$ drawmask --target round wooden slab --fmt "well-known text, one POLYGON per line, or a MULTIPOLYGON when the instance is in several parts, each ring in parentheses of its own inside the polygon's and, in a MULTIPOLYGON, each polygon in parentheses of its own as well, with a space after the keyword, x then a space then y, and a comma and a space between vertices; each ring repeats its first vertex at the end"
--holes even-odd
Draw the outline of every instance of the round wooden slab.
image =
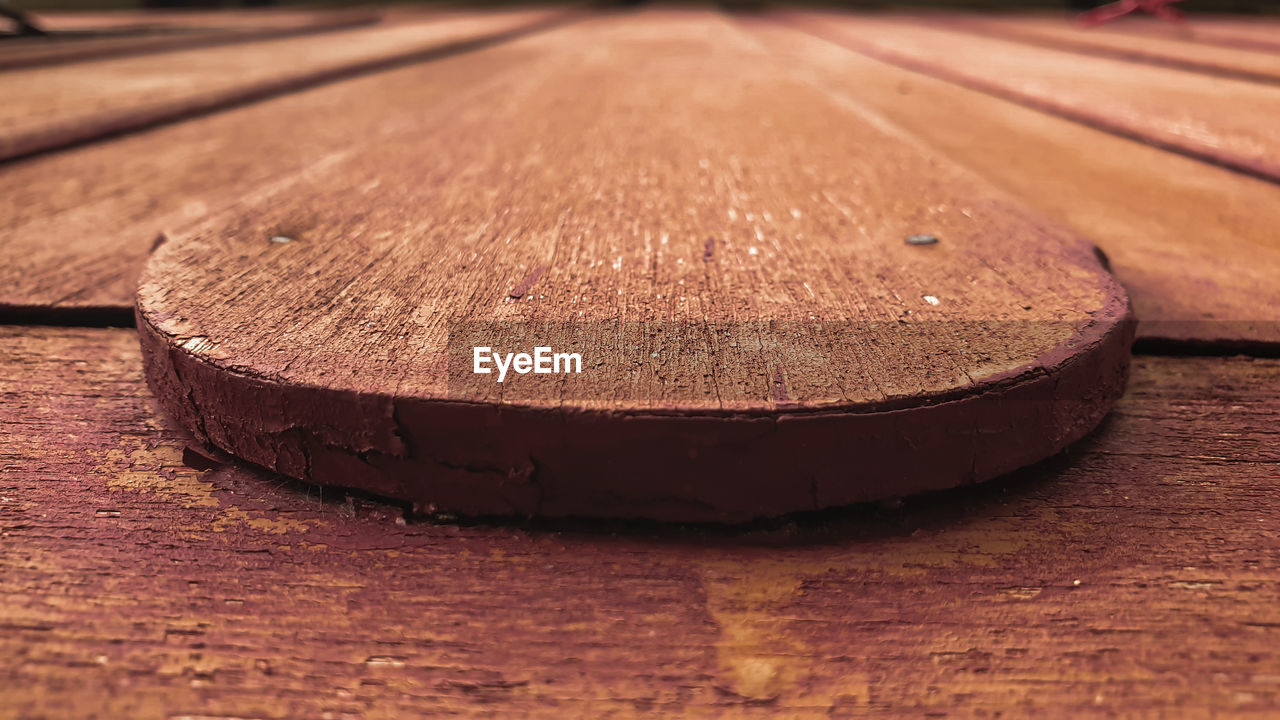
POLYGON ((1123 389, 1132 330, 1127 299, 1086 243, 1048 225, 864 109, 809 83, 714 15, 658 14, 594 21, 487 51, 528 54, 522 68, 421 112, 411 126, 398 126, 246 196, 224 215, 171 237, 153 255, 138 294, 139 321, 150 382, 168 410, 205 441, 287 475, 413 501, 419 508, 468 514, 592 515, 730 521, 891 497, 987 479, 1055 453, 1096 425, 1123 389), (538 346, 581 356, 581 373, 475 374, 475 347, 531 355, 538 346))

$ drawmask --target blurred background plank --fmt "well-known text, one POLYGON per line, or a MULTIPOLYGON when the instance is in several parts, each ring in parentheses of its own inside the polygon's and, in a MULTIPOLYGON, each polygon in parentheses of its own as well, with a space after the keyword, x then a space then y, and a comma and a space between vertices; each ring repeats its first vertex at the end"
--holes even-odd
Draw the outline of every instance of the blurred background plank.
POLYGON ((909 22, 877 20, 870 17, 814 14, 794 18, 806 29, 875 58, 1081 122, 1088 125, 1275 182, 1280 182, 1280 122, 1280 86, 1261 84, 1060 51, 940 29, 909 22))
MULTIPOLYGON (((1156 35, 1138 37, 1109 32, 1098 32, 1097 28, 1083 29, 1060 18, 1026 17, 1004 17, 951 14, 943 16, 919 16, 915 21, 998 37, 1079 53, 1130 60, 1226 77, 1280 84, 1280 53, 1196 43, 1191 39, 1200 25, 1199 19, 1189 26, 1186 33, 1167 38, 1156 35)), ((1280 36, 1280 22, 1276 22, 1275 31, 1280 36)))
MULTIPOLYGON (((1269 52, 1280 52, 1280 18, 1273 14, 1258 16, 1220 16, 1195 14, 1184 26, 1174 26, 1167 22, 1144 17, 1127 18, 1123 21, 1094 28, 1099 32, 1131 37, 1136 40, 1145 38, 1166 39, 1180 39, 1232 48, 1269 52)), ((1273 6, 1269 8, 1272 13, 1280 11, 1280 7, 1273 6)), ((1186 8, 1190 5, 1179 5, 1186 8)))
POLYGON ((0 92, 7 100, 0 108, 0 160, 38 153, 157 125, 351 76, 431 58, 463 46, 481 44, 563 17, 564 10, 537 9, 475 14, 328 33, 316 36, 168 53, 161 63, 150 57, 126 58, 0 74, 0 92))
POLYGON ((59 15, 53 25, 70 25, 66 30, 52 30, 47 22, 40 21, 49 34, 38 38, 12 39, 0 45, 0 72, 116 57, 142 55, 327 32, 372 24, 378 21, 378 15, 370 12, 343 12, 319 11, 312 13, 255 13, 250 17, 232 13, 226 18, 216 15, 193 17, 162 15, 158 18, 150 16, 128 16, 117 18, 128 22, 112 23, 98 17, 68 18, 59 15))

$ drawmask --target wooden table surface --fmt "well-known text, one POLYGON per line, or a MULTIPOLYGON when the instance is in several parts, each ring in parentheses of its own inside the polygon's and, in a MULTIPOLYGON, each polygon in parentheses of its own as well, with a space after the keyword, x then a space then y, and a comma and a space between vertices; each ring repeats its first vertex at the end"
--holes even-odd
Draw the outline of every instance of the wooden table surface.
MULTIPOLYGON (((550 8, 510 14, 390 15, 378 24, 283 37, 7 70, 0 148, 24 148, 0 168, 0 718, 707 717, 1273 717, 1280 713, 1280 231, 1275 113, 1280 87, 1269 79, 1280 20, 1192 19, 1190 34, 1135 20, 1076 39, 1046 16, 993 18, 641 11, 621 14, 550 8), (506 222, 516 243, 491 257, 505 309, 551 308, 583 278, 625 277, 633 300, 699 276, 760 286, 760 308, 783 308, 803 282, 751 268, 770 247, 792 259, 864 257, 844 278, 851 289, 893 283, 923 250, 957 278, 977 276, 967 263, 1036 278, 1037 304, 1092 296, 1065 284, 1078 247, 1094 244, 1131 299, 1139 330, 1127 390, 1098 428, 1060 454, 982 485, 729 526, 570 519, 503 520, 410 512, 407 505, 337 487, 298 482, 199 444, 151 393, 132 317, 139 277, 148 261, 149 313, 181 298, 159 322, 222 323, 231 368, 268 344, 284 302, 306 309, 316 332, 345 332, 324 309, 343 289, 297 289, 330 282, 315 263, 276 268, 250 261, 266 251, 316 252, 300 243, 320 232, 386 232, 424 208, 473 234, 506 222), (945 254, 949 247, 823 245, 824 213, 843 208, 869 238, 920 208, 974 199, 992 248, 1022 245, 1018 253, 945 254), (529 272, 555 235, 577 237, 572 256, 611 262, 567 275, 529 272), (164 117, 41 145, 14 144, 47 127, 102 127, 159 107, 164 117), (593 193, 605 198, 545 224, 503 213, 593 193), (668 222, 690 253, 655 254, 629 216, 668 222), (737 223, 755 223, 739 248, 730 215, 680 215, 704 196, 742 205, 737 223), (752 202, 814 241, 772 245, 752 202), (260 314, 236 317, 237 279, 259 276, 260 314), (295 85, 224 72, 246 57, 290 59, 262 69, 295 85), (355 35, 369 40, 338 61, 321 38, 355 35), (230 239, 263 225, 267 245, 242 252, 230 239), (706 190, 678 158, 708 159, 706 190), (87 78, 98 79, 73 95, 54 89, 87 78), (379 190, 377 168, 402 179, 379 190)), ((271 370, 308 388, 348 365, 315 355, 271 370)), ((325 19, 284 13, 259 25, 228 17, 234 32, 298 27, 325 19)), ((386 317, 372 285, 353 295, 356 317, 386 317)), ((972 338, 992 352, 1036 345, 1023 336, 972 338)), ((953 293, 990 310, 1003 296, 955 286, 953 293)), ((367 282, 404 294, 405 282, 370 266, 367 282)), ((67 30, 147 19, 59 18, 67 30)), ((924 369, 889 370, 922 394, 924 369)), ((358 359, 393 369, 370 346, 358 359)), ((457 273, 425 287, 471 282, 457 273)), ((772 384, 761 409, 782 402, 772 384)))

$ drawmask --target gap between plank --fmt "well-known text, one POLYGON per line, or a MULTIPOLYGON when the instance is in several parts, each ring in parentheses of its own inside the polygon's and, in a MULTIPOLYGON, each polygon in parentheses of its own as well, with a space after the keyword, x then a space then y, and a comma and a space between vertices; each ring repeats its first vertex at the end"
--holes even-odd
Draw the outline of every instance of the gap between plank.
POLYGON ((1280 344, 1262 341, 1238 340, 1194 340, 1146 337, 1136 339, 1132 349, 1133 356, 1190 357, 1208 356, 1215 357, 1224 357, 1239 356, 1254 358, 1280 358, 1280 344))
POLYGON ((29 326, 47 326, 93 328, 132 328, 136 327, 133 307, 117 306, 91 306, 85 307, 0 305, 0 326, 20 325, 29 326))
MULTIPOLYGON (((133 308, 112 306, 77 307, 21 306, 0 306, 0 326, 40 326, 94 328, 136 328, 136 320, 133 308)), ((1135 340, 1132 350, 1133 356, 1180 357, 1221 357, 1280 358, 1280 344, 1261 341, 1235 340, 1194 340, 1141 337, 1135 340)))

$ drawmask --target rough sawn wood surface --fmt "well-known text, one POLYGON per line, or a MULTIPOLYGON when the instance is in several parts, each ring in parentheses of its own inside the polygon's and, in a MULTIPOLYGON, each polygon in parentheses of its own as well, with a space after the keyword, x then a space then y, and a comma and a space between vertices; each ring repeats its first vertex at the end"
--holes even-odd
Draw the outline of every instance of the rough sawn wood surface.
POLYGON ((988 479, 1056 452, 1098 423, 1122 388, 1132 327, 1126 297, 1087 244, 1050 224, 929 151, 880 117, 810 83, 726 20, 713 14, 655 13, 594 20, 515 42, 537 51, 522 72, 489 85, 448 110, 256 190, 222 215, 159 246, 139 290, 139 314, 150 379, 166 406, 192 431, 236 455, 295 477, 354 486, 432 507, 474 514, 598 515, 732 521, 900 495, 988 479), (472 347, 518 352, 539 345, 583 355, 582 374, 509 377, 471 374, 472 347), (939 236, 937 246, 910 246, 903 239, 922 232, 939 236))
POLYGON ((205 460, 156 406, 142 379, 136 338, 130 330, 11 328, 0 332, 0 718, 357 717, 704 717, 709 718, 1274 717, 1280 708, 1280 523, 1276 503, 1280 361, 1221 358, 1137 358, 1130 388, 1102 429, 1063 456, 996 484, 907 501, 902 507, 808 516, 743 532, 619 525, 472 526, 400 520, 401 510, 205 460))

